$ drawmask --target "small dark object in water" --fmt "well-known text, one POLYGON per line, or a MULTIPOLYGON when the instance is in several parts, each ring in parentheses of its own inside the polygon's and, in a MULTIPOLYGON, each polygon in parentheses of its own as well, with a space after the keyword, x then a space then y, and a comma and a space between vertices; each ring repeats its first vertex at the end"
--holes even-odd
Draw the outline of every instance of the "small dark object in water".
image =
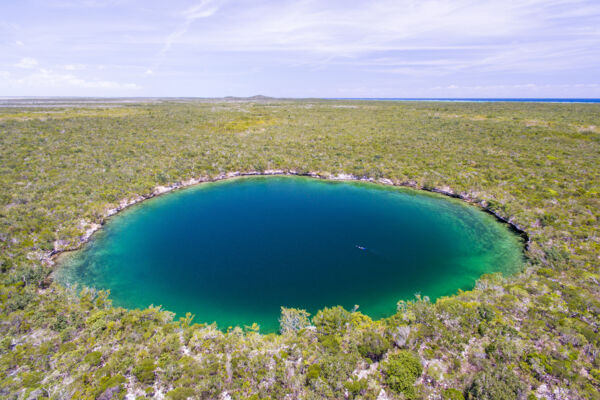
POLYGON ((356 249, 357 248, 360 250, 366 251, 367 249, 367 248, 362 246, 356 245, 356 249))

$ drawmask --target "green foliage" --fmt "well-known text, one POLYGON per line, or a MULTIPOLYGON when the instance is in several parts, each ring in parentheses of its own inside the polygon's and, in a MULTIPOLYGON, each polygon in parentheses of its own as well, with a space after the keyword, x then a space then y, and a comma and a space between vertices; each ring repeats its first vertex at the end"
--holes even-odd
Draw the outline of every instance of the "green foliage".
POLYGON ((389 349, 391 347, 389 341, 382 335, 378 333, 370 331, 367 331, 362 333, 360 341, 358 348, 359 353, 364 357, 368 358, 374 362, 379 361, 383 356, 389 349))
POLYGON ((484 304, 482 304, 478 309, 481 319, 487 322, 491 321, 495 318, 496 313, 492 307, 488 305, 484 304))
POLYGON ((24 387, 28 388, 37 387, 43 376, 41 373, 37 372, 27 372, 22 375, 22 383, 24 387))
POLYGON ((340 306, 329 308, 325 308, 321 310, 313 317, 312 321, 319 331, 326 335, 335 334, 341 334, 346 328, 347 324, 349 324, 351 319, 351 313, 340 306))
POLYGON ((139 393, 167 392, 169 397, 218 398, 226 391, 233 398, 275 398, 336 399, 345 397, 376 398, 384 384, 417 397, 414 382, 420 372, 394 361, 393 350, 363 380, 352 378, 367 367, 363 358, 386 353, 380 336, 428 361, 427 375, 418 389, 424 398, 459 397, 444 388, 465 388, 469 398, 513 398, 534 392, 544 382, 549 392, 571 399, 598 399, 600 339, 600 275, 598 270, 600 203, 600 104, 381 102, 343 101, 213 102, 188 100, 173 102, 59 105, 48 107, 0 107, 0 373, 0 398, 124 398, 126 381, 139 393), (91 223, 100 223, 120 201, 151 194, 156 186, 180 183, 193 178, 213 179, 233 171, 264 171, 268 168, 329 176, 343 173, 431 190, 450 189, 472 203, 485 206, 527 231, 529 242, 525 253, 528 269, 512 277, 482 277, 475 289, 431 302, 425 296, 399 302, 398 314, 380 321, 336 307, 319 311, 313 319, 316 330, 309 327, 308 314, 300 310, 282 311, 281 335, 260 335, 255 327, 222 331, 213 325, 193 324, 191 315, 173 322, 173 314, 155 307, 144 310, 125 310, 111 305, 108 294, 88 289, 62 288, 47 278, 52 270, 44 260, 49 251, 77 247, 91 223))
POLYGON ((364 394, 367 389, 368 385, 367 380, 363 378, 359 379, 354 377, 349 381, 344 383, 344 387, 349 391, 350 398, 355 398, 359 396, 364 394))
POLYGON ((185 400, 189 398, 194 396, 195 392, 192 388, 184 387, 179 387, 168 392, 166 396, 168 399, 173 400, 185 400))
POLYGON ((112 393, 112 398, 119 399, 124 398, 124 389, 123 385, 127 380, 121 375, 116 375, 114 376, 104 376, 99 379, 99 385, 95 392, 95 396, 96 398, 107 391, 112 393))
POLYGON ((83 361, 86 363, 91 364, 89 365, 94 366, 98 365, 101 361, 102 355, 102 353, 98 351, 94 351, 89 353, 85 356, 83 361))
POLYGON ((524 386, 513 372, 507 369, 499 368, 488 371, 483 371, 476 374, 472 383, 466 392, 466 400, 513 400, 519 398, 524 391, 524 386))
POLYGON ((337 336, 333 334, 329 335, 326 335, 320 336, 319 341, 321 344, 324 350, 331 353, 335 353, 339 351, 340 349, 340 338, 337 336))
POLYGON ((280 332, 284 334, 298 331, 305 328, 310 325, 309 315, 310 315, 307 311, 293 308, 289 308, 281 307, 281 315, 279 320, 280 324, 280 332))
POLYGON ((155 377, 155 365, 153 360, 147 358, 140 361, 133 369, 133 373, 140 382, 145 383, 150 383, 154 381, 155 377))
POLYGON ((445 400, 465 400, 465 399, 462 392, 456 389, 452 388, 449 388, 442 391, 442 399, 445 400))
POLYGON ((385 382, 395 392, 404 394, 409 399, 416 398, 415 383, 418 377, 420 377, 423 371, 423 367, 417 355, 407 350, 403 350, 395 354, 391 354, 383 364, 382 369, 385 375, 385 382))
POLYGON ((306 380, 309 384, 313 382, 319 378, 321 374, 322 368, 319 364, 313 364, 308 367, 306 375, 306 380))

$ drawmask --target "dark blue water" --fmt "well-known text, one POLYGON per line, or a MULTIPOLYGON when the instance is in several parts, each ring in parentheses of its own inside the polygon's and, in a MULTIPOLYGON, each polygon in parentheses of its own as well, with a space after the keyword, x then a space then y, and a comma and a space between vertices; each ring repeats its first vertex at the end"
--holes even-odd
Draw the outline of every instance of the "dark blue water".
POLYGON ((257 177, 205 184, 159 197, 135 206, 112 218, 83 250, 66 256, 56 278, 63 283, 77 283, 110 290, 114 304, 132 308, 159 305, 182 316, 189 311, 196 315, 196 322, 216 322, 221 327, 259 323, 264 331, 277 331, 280 306, 303 308, 313 313, 326 306, 341 305, 350 309, 357 303, 362 311, 376 319, 393 314, 399 299, 412 299, 417 292, 435 298, 471 288, 481 275, 488 272, 515 272, 522 264, 522 245, 519 238, 489 215, 460 201, 407 189, 389 188, 371 184, 329 182, 297 177, 257 177))
POLYGON ((600 99, 594 98, 330 98, 333 100, 360 100, 383 101, 429 101, 434 102, 438 101, 443 102, 530 102, 553 103, 600 103, 600 99))

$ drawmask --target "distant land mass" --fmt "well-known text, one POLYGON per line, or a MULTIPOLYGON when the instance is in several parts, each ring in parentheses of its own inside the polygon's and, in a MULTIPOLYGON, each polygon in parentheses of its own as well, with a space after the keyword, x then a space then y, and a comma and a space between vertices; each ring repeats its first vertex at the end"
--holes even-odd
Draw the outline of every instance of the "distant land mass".
POLYGON ((316 97, 309 98, 291 97, 273 97, 260 94, 247 97, 241 96, 209 97, 84 97, 69 96, 53 97, 40 96, 36 97, 26 96, 22 97, 6 96, 0 96, 0 107, 50 107, 54 106, 61 107, 103 107, 111 105, 134 103, 192 102, 254 102, 277 101, 301 101, 305 100, 314 101, 388 101, 419 102, 509 102, 546 103, 600 103, 600 98, 420 98, 400 97, 396 98, 388 97, 366 98, 357 97, 353 98, 338 98, 316 97))
POLYGON ((259 101, 264 100, 276 100, 276 98, 263 95, 255 95, 253 96, 247 97, 227 96, 223 98, 226 100, 255 100, 259 101))

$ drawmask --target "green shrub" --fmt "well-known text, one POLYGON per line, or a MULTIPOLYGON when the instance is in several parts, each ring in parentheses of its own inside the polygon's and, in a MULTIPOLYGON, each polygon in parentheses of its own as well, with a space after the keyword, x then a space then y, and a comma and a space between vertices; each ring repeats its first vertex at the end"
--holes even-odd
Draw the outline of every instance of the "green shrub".
POLYGON ((368 387, 368 383, 366 379, 362 378, 363 379, 358 379, 355 377, 353 377, 352 380, 344 383, 344 387, 348 390, 351 399, 364 393, 368 387))
POLYGON ((77 349, 77 345, 75 343, 71 342, 66 342, 68 343, 61 344, 58 350, 59 355, 60 354, 76 350, 77 349))
POLYGON ((319 332, 327 335, 332 334, 341 333, 342 331, 351 320, 351 313, 340 306, 330 308, 325 308, 317 313, 312 320, 314 325, 316 326, 319 332))
POLYGON ((101 362, 102 354, 102 353, 98 351, 94 351, 94 352, 89 353, 85 356, 83 361, 86 363, 90 364, 91 366, 95 366, 99 364, 101 362))
POLYGON ((43 377, 43 374, 39 372, 27 372, 22 375, 22 383, 24 387, 36 387, 43 377))
POLYGON ((493 307, 490 306, 486 304, 482 304, 478 309, 478 312, 481 319, 487 322, 492 321, 495 317, 496 313, 493 307))
POLYGON ((96 398, 108 390, 114 394, 117 394, 117 397, 111 397, 114 398, 122 398, 122 394, 123 388, 122 384, 126 382, 126 379, 121 375, 116 375, 114 376, 104 376, 99 379, 99 384, 98 388, 94 391, 94 395, 96 398))
POLYGON ((168 399, 175 400, 185 400, 195 395, 195 391, 191 388, 185 387, 180 387, 169 391, 166 395, 168 399))
POLYGON ((328 335, 324 336, 320 336, 319 341, 325 350, 331 353, 335 353, 339 351, 340 347, 340 339, 335 335, 328 335))
POLYGON ((309 384, 319 378, 320 375, 322 370, 321 366, 318 364, 313 364, 308 367, 306 376, 306 380, 308 384, 309 384))
POLYGON ((374 362, 379 361, 383 356, 390 348, 391 346, 389 342, 385 337, 378 333, 370 331, 362 333, 360 344, 358 346, 358 350, 360 354, 364 357, 368 358, 374 362))
POLYGON ((385 382, 395 392, 404 394, 408 399, 412 399, 416 397, 416 393, 414 385, 417 379, 423 373, 423 368, 419 359, 415 354, 409 351, 403 350, 396 354, 390 355, 387 360, 383 363, 382 368, 385 375, 385 382))
POLYGON ((154 372, 155 366, 153 359, 143 359, 139 364, 134 367, 133 373, 140 382, 144 383, 149 384, 153 382, 155 378, 154 372))
POLYGON ((513 400, 518 398, 524 391, 524 386, 514 372, 507 369, 496 368, 490 371, 483 371, 476 374, 472 383, 466 391, 466 396, 467 400, 513 400))
POLYGON ((445 400, 464 400, 464 397, 462 392, 454 388, 449 388, 442 391, 442 399, 445 400))

